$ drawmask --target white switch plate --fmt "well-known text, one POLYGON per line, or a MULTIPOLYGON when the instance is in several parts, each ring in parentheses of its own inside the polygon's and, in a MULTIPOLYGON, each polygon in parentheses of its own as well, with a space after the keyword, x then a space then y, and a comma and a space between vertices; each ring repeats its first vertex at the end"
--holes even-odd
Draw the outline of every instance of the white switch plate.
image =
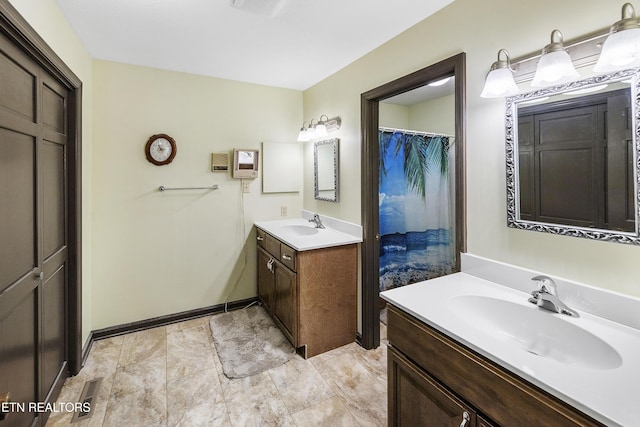
POLYGON ((243 193, 250 193, 251 183, 250 181, 242 181, 243 191, 243 193))
POLYGON ((281 211, 280 215, 283 217, 285 217, 289 214, 287 213, 288 209, 287 206, 281 206, 281 211))

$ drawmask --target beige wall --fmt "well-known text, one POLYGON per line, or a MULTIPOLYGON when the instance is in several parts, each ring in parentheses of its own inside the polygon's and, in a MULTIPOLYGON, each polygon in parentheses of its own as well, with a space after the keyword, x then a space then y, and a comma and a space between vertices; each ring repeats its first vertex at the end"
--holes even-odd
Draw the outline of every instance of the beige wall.
MULTIPOLYGON (((475 254, 631 295, 640 296, 640 287, 635 266, 640 256, 640 247, 510 229, 506 227, 505 163, 504 146, 504 101, 499 99, 483 99, 479 97, 485 77, 500 48, 506 48, 515 57, 538 51, 548 42, 551 31, 559 27, 567 40, 607 27, 620 18, 621 2, 598 0, 579 0, 526 2, 507 0, 456 0, 453 4, 306 91, 304 95, 304 118, 311 118, 323 113, 342 116, 341 141, 341 203, 335 204, 315 201, 309 193, 304 194, 304 208, 360 223, 360 94, 387 82, 461 52, 467 53, 467 212, 468 252, 475 254)), ((305 188, 312 186, 312 164, 308 144, 305 148, 305 188)))
POLYGON ((425 102, 407 106, 392 104, 381 102, 379 105, 379 126, 444 134, 449 135, 455 135, 455 96, 451 95, 433 99, 425 102))
POLYGON ((633 264, 640 254, 638 247, 508 229, 505 224, 504 102, 479 98, 485 76, 499 48, 508 48, 514 58, 541 49, 548 41, 551 30, 561 28, 567 40, 609 26, 620 17, 621 3, 601 0, 540 1, 530 9, 510 0, 456 0, 453 4, 301 94, 298 92, 91 60, 53 0, 9 0, 83 81, 83 340, 90 330, 223 302, 239 276, 239 286, 229 299, 233 300, 255 295, 255 257, 250 227, 253 221, 279 218, 280 206, 287 205, 290 217, 298 214, 300 207, 360 224, 360 93, 463 51, 467 53, 467 148, 468 250, 472 253, 627 294, 640 296, 633 264), (293 142, 301 122, 323 114, 343 117, 343 127, 334 135, 340 138, 341 200, 338 204, 313 200, 313 144, 304 143, 304 194, 262 195, 260 181, 252 183, 252 192, 241 198, 239 181, 208 172, 209 153, 238 147, 259 149, 261 141, 293 142), (145 161, 141 150, 148 136, 163 131, 177 138, 179 154, 171 165, 157 168, 145 161), (159 185, 206 185, 218 183, 221 190, 207 194, 155 192, 159 185), (243 200, 245 205, 244 238, 240 218, 243 200), (245 241, 248 265, 242 275, 245 241))
POLYGON ((210 167, 211 152, 228 152, 234 148, 261 148, 261 142, 294 142, 302 119, 302 92, 95 60, 94 65, 95 90, 93 108, 94 119, 93 198, 93 325, 95 329, 222 303, 255 296, 255 235, 251 225, 257 220, 280 219, 280 206, 287 206, 289 216, 300 216, 301 195, 297 193, 261 195, 262 181, 258 179, 251 183, 251 193, 242 195, 240 180, 232 179, 228 173, 211 173, 210 167), (154 166, 146 160, 143 150, 148 137, 158 133, 167 133, 177 141, 177 155, 173 162, 165 166, 154 166), (186 190, 160 193, 158 187, 210 186, 214 184, 221 186, 217 191, 186 190))
POLYGON ((83 280, 82 299, 83 303, 82 318, 83 343, 92 329, 91 321, 92 313, 92 288, 91 284, 92 264, 91 242, 92 238, 91 213, 92 195, 90 190, 92 178, 91 168, 92 148, 92 100, 93 92, 92 59, 79 40, 58 7, 54 0, 10 0, 10 2, 35 30, 82 81, 83 106, 82 111, 82 160, 83 164, 82 179, 82 246, 82 274, 83 280))

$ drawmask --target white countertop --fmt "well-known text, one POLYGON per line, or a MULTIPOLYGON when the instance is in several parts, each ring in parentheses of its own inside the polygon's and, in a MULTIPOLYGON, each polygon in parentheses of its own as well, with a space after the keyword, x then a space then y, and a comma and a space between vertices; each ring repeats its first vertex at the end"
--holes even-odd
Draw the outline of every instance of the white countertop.
POLYGON ((464 273, 454 274, 386 291, 380 294, 382 298, 514 373, 582 411, 608 426, 640 426, 640 394, 637 389, 640 379, 640 330, 577 310, 581 316, 577 318, 545 311, 528 302, 529 294, 464 273), (581 328, 600 338, 616 350, 623 360, 620 366, 601 369, 570 363, 566 363, 533 354, 518 346, 497 337, 494 331, 477 327, 469 323, 468 314, 456 309, 451 302, 454 298, 464 295, 473 295, 500 299, 521 305, 524 310, 542 310, 545 315, 554 316, 581 328))
POLYGON ((256 222, 255 226, 269 233, 297 251, 303 251, 345 245, 358 243, 362 243, 362 238, 358 236, 337 230, 327 225, 325 229, 317 229, 314 224, 303 218, 290 219, 256 222))

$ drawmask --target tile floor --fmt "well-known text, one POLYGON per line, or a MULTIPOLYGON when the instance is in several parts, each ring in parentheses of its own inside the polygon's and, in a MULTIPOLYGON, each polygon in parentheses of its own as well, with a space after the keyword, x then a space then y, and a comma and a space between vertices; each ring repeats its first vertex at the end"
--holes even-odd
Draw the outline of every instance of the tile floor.
MULTIPOLYGON (((387 422, 387 399, 386 326, 381 324, 381 347, 368 351, 353 343, 306 360, 298 356, 285 364, 249 378, 231 380, 224 376, 211 336, 208 317, 201 318, 94 342, 86 364, 78 376, 67 379, 57 402, 77 402, 86 381, 99 377, 103 378, 92 417, 73 424, 73 426, 288 426, 385 426, 387 422)), ((73 413, 57 413, 49 418, 47 426, 69 426, 73 413)))

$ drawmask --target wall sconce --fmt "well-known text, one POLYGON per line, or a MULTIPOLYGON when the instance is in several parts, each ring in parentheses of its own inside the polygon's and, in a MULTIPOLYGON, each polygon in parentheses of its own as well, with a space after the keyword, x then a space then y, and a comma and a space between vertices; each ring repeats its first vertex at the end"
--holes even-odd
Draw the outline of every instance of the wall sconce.
POLYGON ((307 134, 307 130, 305 127, 305 122, 303 122, 303 124, 299 132, 297 139, 298 142, 305 142, 310 141, 309 135, 307 134))
POLYGON ((622 8, 622 19, 614 24, 610 29, 609 34, 602 48, 602 52, 594 69, 597 72, 610 72, 624 69, 633 68, 640 66, 640 30, 633 6, 629 3, 625 3, 622 8))
POLYGON ((535 75, 531 83, 532 87, 545 87, 568 82, 579 78, 579 74, 576 70, 569 55, 564 46, 562 33, 557 29, 552 31, 551 36, 551 43, 545 46, 542 51, 542 54, 538 63, 535 75))
POLYGON ((328 132, 338 130, 341 126, 341 118, 339 117, 330 118, 326 115, 321 115, 319 120, 312 119, 309 125, 305 130, 304 123, 298 135, 297 142, 305 142, 320 138, 324 138, 328 136, 328 132), (314 120, 318 122, 314 125, 314 120), (322 117, 326 118, 324 121, 322 117))
POLYGON ((483 90, 480 96, 484 98, 489 98, 504 97, 514 95, 520 92, 520 91, 515 82, 510 64, 510 58, 508 52, 504 49, 500 49, 497 58, 498 60, 492 64, 490 71, 486 78, 483 90), (499 57, 503 54, 507 58, 503 60, 499 57))
POLYGON ((318 138, 323 138, 328 136, 328 134, 327 129, 325 125, 326 121, 321 120, 324 116, 328 122, 328 116, 324 115, 321 115, 318 123, 315 128, 315 137, 318 138))
POLYGON ((500 59, 500 53, 507 50, 501 49, 498 55, 498 62, 493 64, 487 78, 481 96, 486 98, 493 97, 504 97, 516 94, 507 78, 509 73, 517 85, 531 80, 531 85, 535 87, 566 83, 579 78, 579 74, 575 74, 571 77, 571 68, 577 73, 575 67, 594 65, 594 72, 609 72, 640 67, 640 28, 633 6, 629 3, 625 3, 622 8, 622 19, 609 28, 600 30, 564 43, 561 32, 554 30, 551 35, 551 42, 543 50, 514 59, 507 65, 509 58, 505 61, 500 59), (495 83, 492 73, 502 68, 503 83, 495 83), (558 57, 566 57, 562 61, 564 65, 557 67, 552 65, 558 57), (568 55, 570 61, 565 61, 568 55))

